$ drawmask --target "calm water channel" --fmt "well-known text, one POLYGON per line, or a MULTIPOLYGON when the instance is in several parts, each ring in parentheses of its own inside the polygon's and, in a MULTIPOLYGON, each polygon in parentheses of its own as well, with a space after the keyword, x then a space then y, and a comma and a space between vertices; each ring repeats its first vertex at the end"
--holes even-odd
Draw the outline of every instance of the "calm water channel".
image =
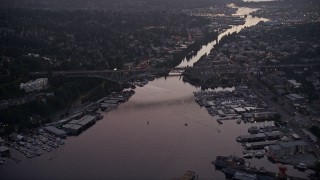
MULTIPOLYGON (((224 173, 216 171, 211 162, 218 155, 237 155, 242 156, 242 146, 234 140, 238 135, 246 133, 250 124, 238 124, 234 121, 229 121, 220 126, 214 118, 209 115, 206 110, 195 103, 193 93, 197 88, 180 80, 179 77, 158 78, 143 87, 137 87, 135 95, 127 102, 114 111, 103 114, 104 118, 78 136, 74 137, 68 137, 65 145, 50 153, 45 153, 39 157, 27 159, 17 153, 13 155, 22 159, 19 164, 7 159, 8 164, 0 167, 0 173, 1 179, 128 179, 170 179, 174 177, 179 177, 187 170, 195 171, 201 179, 224 179, 224 173)), ((196 56, 189 61, 182 62, 180 66, 190 66, 206 53, 208 54, 216 42, 213 41, 201 49, 196 56)), ((240 31, 245 26, 251 26, 265 19, 253 18, 248 15, 246 24, 242 26, 236 26, 221 34, 218 39, 230 32, 240 31)), ((253 165, 264 166, 268 170, 277 171, 277 165, 270 162, 266 158, 259 160, 251 159, 253 165)), ((298 172, 288 166, 289 174, 303 177, 307 173, 298 172)), ((247 14, 255 9, 239 8, 238 15, 247 14)))

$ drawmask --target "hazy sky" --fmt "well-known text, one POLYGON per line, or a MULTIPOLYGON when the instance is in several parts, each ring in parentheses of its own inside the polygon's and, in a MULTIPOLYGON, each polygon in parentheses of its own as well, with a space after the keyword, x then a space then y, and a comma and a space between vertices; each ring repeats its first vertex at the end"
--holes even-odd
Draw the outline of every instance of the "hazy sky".
POLYGON ((245 2, 258 2, 261 1, 259 2, 264 1, 275 1, 273 0, 242 0, 245 2))

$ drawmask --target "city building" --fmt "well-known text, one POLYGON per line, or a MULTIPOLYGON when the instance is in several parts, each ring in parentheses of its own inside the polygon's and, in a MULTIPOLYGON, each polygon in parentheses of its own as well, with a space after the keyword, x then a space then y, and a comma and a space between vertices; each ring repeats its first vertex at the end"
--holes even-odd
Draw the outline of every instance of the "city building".
POLYGON ((27 92, 32 92, 37 90, 41 90, 42 89, 48 85, 48 78, 40 78, 33 81, 30 81, 26 83, 22 83, 20 84, 20 88, 21 90, 25 90, 27 92))

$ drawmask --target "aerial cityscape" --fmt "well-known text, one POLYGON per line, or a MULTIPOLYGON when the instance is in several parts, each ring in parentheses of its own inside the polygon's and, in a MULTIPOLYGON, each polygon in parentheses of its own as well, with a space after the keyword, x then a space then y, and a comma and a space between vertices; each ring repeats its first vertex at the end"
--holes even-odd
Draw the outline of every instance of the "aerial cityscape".
POLYGON ((31 0, 0 0, 0 180, 25 179, 88 179, 205 180, 210 179, 265 180, 289 179, 294 180, 320 180, 320 0, 31 0))

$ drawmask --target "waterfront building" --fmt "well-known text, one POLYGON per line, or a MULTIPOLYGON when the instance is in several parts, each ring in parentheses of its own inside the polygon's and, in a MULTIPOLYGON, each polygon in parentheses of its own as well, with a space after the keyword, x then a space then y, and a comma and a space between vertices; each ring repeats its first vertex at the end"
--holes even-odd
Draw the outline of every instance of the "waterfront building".
POLYGON ((292 141, 290 142, 284 142, 269 146, 269 153, 270 155, 279 157, 292 155, 295 154, 303 154, 309 151, 310 151, 310 146, 304 141, 292 141))
POLYGON ((68 132, 68 134, 72 135, 76 135, 80 134, 82 130, 82 126, 77 124, 66 124, 62 126, 62 130, 63 129, 68 132))
POLYGON ((73 120, 69 122, 69 123, 62 126, 62 130, 63 129, 69 133, 71 135, 76 135, 80 134, 83 130, 89 127, 95 123, 97 117, 95 116, 90 115, 86 115, 81 118, 77 120, 73 120))
POLYGON ((238 136, 236 140, 239 142, 255 142, 269 140, 276 140, 281 138, 282 134, 281 132, 277 131, 273 131, 271 132, 267 132, 252 134, 248 135, 244 135, 238 136))
POLYGON ((282 134, 281 132, 277 131, 273 131, 271 132, 265 132, 265 134, 268 140, 276 140, 281 138, 282 134))
POLYGON ((47 126, 43 128, 45 131, 49 133, 59 137, 64 138, 67 136, 67 133, 63 130, 57 128, 53 126, 47 126))

